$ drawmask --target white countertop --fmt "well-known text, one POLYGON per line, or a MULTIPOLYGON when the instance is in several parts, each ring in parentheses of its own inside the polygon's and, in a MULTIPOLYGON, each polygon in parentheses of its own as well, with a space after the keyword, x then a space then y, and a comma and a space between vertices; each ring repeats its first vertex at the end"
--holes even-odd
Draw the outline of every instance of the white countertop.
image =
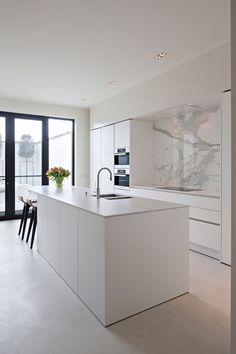
POLYGON ((89 189, 72 186, 70 187, 65 186, 60 189, 53 186, 34 186, 27 188, 27 189, 33 192, 56 200, 87 211, 105 217, 119 216, 124 215, 147 212, 168 210, 173 209, 187 207, 187 206, 170 202, 160 201, 144 198, 134 197, 126 199, 113 200, 109 200, 102 198, 98 199, 94 197, 89 189))
POLYGON ((131 188, 149 189, 150 190, 166 192, 171 193, 175 193, 191 195, 198 196, 213 198, 220 198, 220 195, 216 193, 212 192, 209 192, 205 190, 191 191, 185 191, 171 190, 167 188, 158 188, 158 186, 150 185, 152 186, 132 186, 131 188))

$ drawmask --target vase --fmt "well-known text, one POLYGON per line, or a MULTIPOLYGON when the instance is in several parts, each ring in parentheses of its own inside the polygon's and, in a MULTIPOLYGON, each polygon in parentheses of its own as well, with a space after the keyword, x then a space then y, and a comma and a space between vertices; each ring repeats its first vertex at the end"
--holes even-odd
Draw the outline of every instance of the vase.
POLYGON ((57 177, 55 180, 55 186, 58 188, 62 188, 64 180, 64 177, 57 177))

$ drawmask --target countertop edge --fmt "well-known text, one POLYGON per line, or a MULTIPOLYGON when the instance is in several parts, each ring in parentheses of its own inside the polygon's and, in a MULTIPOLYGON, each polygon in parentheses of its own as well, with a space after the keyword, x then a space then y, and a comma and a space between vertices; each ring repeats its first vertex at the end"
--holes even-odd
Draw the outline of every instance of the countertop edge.
POLYGON ((158 188, 150 186, 144 186, 134 185, 136 186, 132 186, 129 188, 145 189, 155 191, 171 193, 175 193, 187 195, 202 197, 208 198, 219 199, 222 197, 219 195, 201 194, 197 192, 188 192, 184 191, 172 190, 162 188, 158 188))

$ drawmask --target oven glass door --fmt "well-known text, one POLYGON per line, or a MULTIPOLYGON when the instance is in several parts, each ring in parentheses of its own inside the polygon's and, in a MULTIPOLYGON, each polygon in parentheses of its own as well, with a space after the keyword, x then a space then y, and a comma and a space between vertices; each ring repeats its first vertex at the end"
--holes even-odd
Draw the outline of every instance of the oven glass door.
POLYGON ((119 174, 115 175, 115 186, 129 187, 129 175, 127 174, 119 174))
POLYGON ((121 166, 121 165, 125 166, 129 165, 129 153, 124 153, 126 154, 115 154, 114 159, 114 165, 117 166, 121 166))

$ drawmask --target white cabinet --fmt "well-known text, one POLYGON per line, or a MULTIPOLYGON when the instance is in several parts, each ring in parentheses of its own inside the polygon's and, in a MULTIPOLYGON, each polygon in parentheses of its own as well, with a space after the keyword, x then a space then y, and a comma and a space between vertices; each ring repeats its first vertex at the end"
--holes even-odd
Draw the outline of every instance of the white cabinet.
POLYGON ((221 255, 221 225, 220 198, 214 198, 173 192, 160 190, 139 188, 131 188, 131 195, 135 196, 160 200, 182 204, 189 206, 189 233, 190 249, 197 251, 215 258, 220 259, 221 255))
MULTIPOLYGON (((115 148, 125 148, 129 147, 130 151, 130 186, 135 185, 151 185, 153 178, 153 154, 154 134, 152 122, 147 122, 133 119, 120 122, 92 130, 90 136, 90 188, 95 191, 96 187, 96 178, 98 170, 102 167, 108 167, 112 172, 114 169, 114 152, 115 148)), ((101 193, 112 193, 114 190, 114 175, 112 181, 109 180, 109 175, 104 171, 101 175, 100 181, 101 193)))
MULTIPOLYGON (((190 243, 193 243, 199 246, 209 249, 209 255, 213 256, 217 256, 219 253, 221 249, 221 240, 220 227, 217 225, 197 220, 191 220, 190 218, 190 243), (214 253, 215 250, 215 255, 214 253)), ((201 250, 199 249, 195 249, 199 251, 201 250)))
POLYGON ((90 132, 90 186, 94 191, 96 188, 96 175, 101 165, 101 129, 95 129, 90 132))
POLYGON ((114 158, 114 125, 111 125, 101 128, 101 167, 108 167, 112 172, 113 177, 111 182, 110 180, 108 171, 103 171, 100 176, 100 186, 102 193, 109 193, 113 192, 114 186, 114 176, 113 172, 114 158))
POLYGON ((222 142, 221 140, 222 148, 222 183, 221 187, 222 199, 222 262, 231 265, 231 92, 229 91, 222 94, 222 142))
POLYGON ((131 195, 133 196, 147 198, 158 200, 160 200, 164 201, 165 199, 165 192, 153 190, 153 189, 135 188, 131 188, 131 195))
MULTIPOLYGON (((90 186, 94 191, 96 188, 96 183, 97 173, 101 167, 108 167, 113 173, 113 169, 114 161, 113 163, 114 155, 114 125, 111 125, 92 130, 90 134, 90 186)), ((101 193, 105 192, 109 193, 113 192, 113 188, 114 180, 110 181, 108 173, 105 171, 101 173, 100 182, 101 193)))
POLYGON ((115 148, 119 148, 130 147, 130 120, 126 120, 128 121, 124 121, 116 123, 115 124, 115 148))
POLYGON ((150 185, 153 183, 154 167, 154 160, 153 156, 154 152, 154 136, 153 123, 140 120, 131 120, 131 124, 130 137, 131 141, 130 148, 130 178, 131 186, 141 186, 150 185))
POLYGON ((50 265, 60 274, 60 223, 60 212, 58 207, 59 203, 57 201, 38 195, 38 232, 38 251, 43 255, 44 255, 50 265))
POLYGON ((46 254, 47 250, 47 232, 48 214, 47 210, 48 210, 47 204, 48 198, 42 196, 38 196, 38 207, 38 212, 37 210, 38 216, 38 220, 41 222, 38 222, 37 229, 37 236, 38 234, 37 241, 37 247, 38 251, 42 254, 46 254))
POLYGON ((67 283, 77 294, 78 291, 78 225, 79 213, 78 209, 50 198, 44 197, 38 194, 38 251, 44 256, 47 261, 54 269, 67 283))
POLYGON ((70 206, 66 204, 60 203, 60 223, 61 245, 61 276, 73 290, 77 293, 78 291, 78 232, 79 212, 77 208, 70 206))
MULTIPOLYGON (((47 249, 46 251, 47 259, 51 266, 60 274, 61 267, 60 266, 60 245, 61 247, 60 240, 60 215, 59 202, 56 201, 48 198, 47 205, 47 249)), ((40 209, 40 204, 39 207, 40 209)))
POLYGON ((208 197, 195 195, 187 194, 176 193, 170 192, 166 192, 166 201, 174 202, 176 203, 185 204, 193 207, 206 209, 220 211, 220 198, 208 197))
POLYGON ((79 227, 78 261, 79 265, 79 279, 78 294, 81 299, 104 324, 106 322, 105 313, 105 270, 106 264, 105 249, 106 251, 105 242, 105 218, 95 214, 93 214, 84 210, 79 210, 79 219, 80 217, 79 227))
POLYGON ((105 218, 83 210, 79 211, 79 293, 80 298, 102 323, 106 326, 182 294, 188 292, 188 231, 187 208, 177 208, 168 210, 148 212, 105 218))

